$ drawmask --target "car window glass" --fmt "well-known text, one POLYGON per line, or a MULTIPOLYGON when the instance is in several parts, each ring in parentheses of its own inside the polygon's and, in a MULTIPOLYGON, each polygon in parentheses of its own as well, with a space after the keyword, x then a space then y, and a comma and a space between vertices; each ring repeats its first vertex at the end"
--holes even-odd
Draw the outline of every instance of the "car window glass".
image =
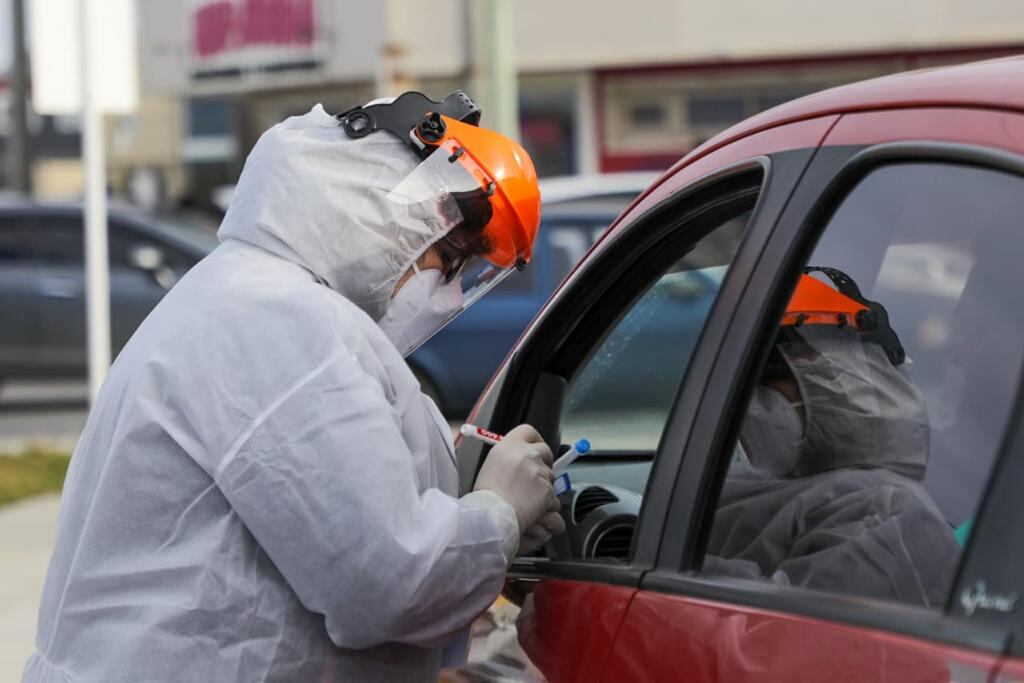
POLYGON ((37 260, 48 265, 61 266, 83 266, 84 252, 82 222, 80 218, 43 215, 37 219, 37 229, 33 234, 34 249, 37 260))
MULTIPOLYGON (((62 216, 42 216, 39 220, 39 228, 34 236, 35 250, 38 260, 51 265, 84 267, 84 242, 83 223, 81 217, 60 215, 62 216)), ((111 224, 108 228, 108 249, 111 267, 126 266, 129 243, 122 231, 111 224)))
MULTIPOLYGON (((563 443, 571 443, 580 438, 587 438, 594 447, 593 459, 609 452, 634 451, 653 453, 659 441, 676 393, 707 316, 751 215, 757 196, 752 192, 738 200, 718 218, 706 236, 672 263, 607 331, 586 362, 574 375, 564 403, 560 424, 563 443)), ((642 492, 649 464, 638 478, 632 476, 630 486, 642 492)))
POLYGON ((757 377, 749 407, 738 423, 739 442, 732 452, 713 517, 704 564, 707 573, 939 608, 945 603, 1009 418, 1024 359, 1024 278, 1016 262, 1024 249, 1024 183, 1019 177, 981 168, 939 163, 906 163, 877 168, 856 185, 831 217, 788 302, 784 318, 774 324, 766 368, 757 377))
MULTIPOLYGON (((62 216, 42 216, 29 235, 32 252, 36 261, 55 266, 84 267, 84 237, 81 217, 62 216)), ((134 229, 112 222, 108 226, 108 250, 110 267, 114 269, 139 269, 133 264, 132 253, 140 247, 150 247, 158 250, 163 259, 163 263, 178 276, 184 273, 195 261, 179 250, 151 238, 134 229)))
POLYGON ((22 217, 2 217, 0 221, 0 263, 11 265, 17 264, 22 265, 29 263, 33 260, 33 246, 32 231, 33 227, 29 221, 22 217))
POLYGON ((138 269, 135 252, 142 248, 155 249, 161 256, 165 264, 175 270, 181 257, 178 251, 149 237, 137 230, 120 224, 110 224, 108 231, 108 245, 111 268, 138 269))
POLYGON ((133 250, 141 246, 154 246, 152 242, 142 240, 134 232, 117 225, 110 225, 108 235, 108 247, 111 267, 118 268, 126 268, 131 267, 131 259, 133 250))

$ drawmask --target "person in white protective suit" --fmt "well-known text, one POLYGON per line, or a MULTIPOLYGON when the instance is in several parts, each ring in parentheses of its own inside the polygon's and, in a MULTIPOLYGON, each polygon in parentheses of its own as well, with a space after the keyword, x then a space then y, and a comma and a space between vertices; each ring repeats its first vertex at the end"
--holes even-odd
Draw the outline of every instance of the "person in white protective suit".
POLYGON ((62 500, 57 538, 40 607, 36 647, 22 677, 26 682, 129 681, 436 681, 443 661, 460 662, 469 625, 498 596, 508 564, 520 545, 539 544, 563 528, 552 486, 551 451, 530 426, 514 428, 483 462, 474 492, 459 498, 451 431, 402 358, 512 269, 528 262, 539 219, 539 196, 532 161, 515 142, 476 126, 478 111, 460 92, 440 103, 409 93, 332 117, 320 106, 273 127, 258 140, 246 163, 219 233, 221 245, 181 279, 140 327, 114 363, 74 452, 62 500))

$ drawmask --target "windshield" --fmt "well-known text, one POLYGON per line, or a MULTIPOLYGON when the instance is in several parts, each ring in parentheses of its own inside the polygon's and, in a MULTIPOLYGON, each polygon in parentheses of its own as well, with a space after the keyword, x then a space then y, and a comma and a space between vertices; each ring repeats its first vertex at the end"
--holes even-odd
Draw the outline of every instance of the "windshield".
POLYGON ((186 246, 207 253, 213 250, 219 243, 215 233, 189 224, 166 220, 162 218, 158 220, 147 220, 146 225, 150 231, 161 237, 171 241, 182 243, 186 246))

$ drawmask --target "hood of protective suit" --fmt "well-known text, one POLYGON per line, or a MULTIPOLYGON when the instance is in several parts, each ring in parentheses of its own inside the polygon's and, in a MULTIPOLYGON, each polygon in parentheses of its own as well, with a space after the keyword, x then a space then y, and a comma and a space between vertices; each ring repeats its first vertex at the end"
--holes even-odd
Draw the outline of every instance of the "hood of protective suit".
POLYGON ((436 203, 401 204, 387 197, 420 163, 402 141, 384 133, 351 140, 333 117, 318 104, 307 114, 292 117, 264 132, 248 157, 218 234, 220 240, 235 239, 252 244, 310 270, 317 278, 361 308, 377 322, 383 316, 397 281, 423 252, 455 226, 456 220, 442 212, 436 203))
MULTIPOLYGON (((778 348, 796 381, 802 400, 804 424, 802 437, 792 438, 793 425, 798 425, 795 408, 786 400, 766 401, 759 393, 740 433, 748 437, 744 446, 753 465, 781 476, 801 477, 844 468, 882 468, 916 479, 924 478, 929 448, 929 424, 926 403, 903 369, 894 367, 877 344, 864 342, 851 327, 842 332, 832 329, 816 331, 809 327, 802 330, 800 341, 780 342, 778 348)), ((759 386, 762 393, 773 394, 771 390, 759 386)))

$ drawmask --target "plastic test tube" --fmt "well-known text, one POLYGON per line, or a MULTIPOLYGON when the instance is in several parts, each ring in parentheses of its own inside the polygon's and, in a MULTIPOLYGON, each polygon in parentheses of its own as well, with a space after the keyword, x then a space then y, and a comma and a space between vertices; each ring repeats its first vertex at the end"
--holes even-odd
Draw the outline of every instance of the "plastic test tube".
POLYGON ((556 496, 571 490, 571 482, 567 470, 570 465, 578 458, 588 452, 592 448, 589 440, 582 438, 577 440, 571 449, 556 460, 553 466, 553 471, 555 476, 554 487, 556 496))
POLYGON ((587 453, 592 448, 589 440, 582 438, 577 440, 571 449, 557 459, 553 465, 553 470, 556 476, 563 474, 570 465, 579 457, 587 453))

